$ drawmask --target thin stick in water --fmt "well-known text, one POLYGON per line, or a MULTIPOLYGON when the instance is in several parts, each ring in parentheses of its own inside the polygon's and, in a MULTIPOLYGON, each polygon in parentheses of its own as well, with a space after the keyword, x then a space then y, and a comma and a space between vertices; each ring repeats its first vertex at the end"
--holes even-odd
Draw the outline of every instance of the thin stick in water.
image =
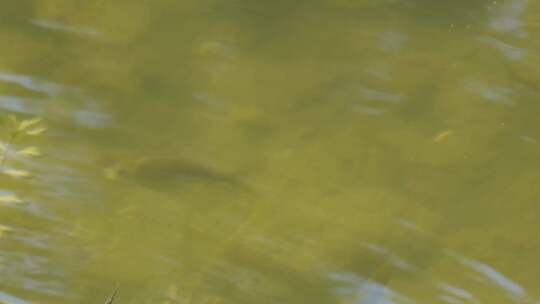
POLYGON ((108 297, 105 303, 106 304, 112 304, 117 292, 117 289, 115 289, 112 294, 108 297))

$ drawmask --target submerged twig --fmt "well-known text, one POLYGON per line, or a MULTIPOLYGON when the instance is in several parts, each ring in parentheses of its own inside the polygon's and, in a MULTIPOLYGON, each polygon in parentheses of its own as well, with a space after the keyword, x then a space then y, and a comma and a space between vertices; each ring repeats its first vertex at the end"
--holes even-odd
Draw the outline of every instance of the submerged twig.
POLYGON ((107 299, 105 303, 106 304, 112 304, 115 297, 117 293, 118 288, 117 290, 116 288, 112 293, 107 299))

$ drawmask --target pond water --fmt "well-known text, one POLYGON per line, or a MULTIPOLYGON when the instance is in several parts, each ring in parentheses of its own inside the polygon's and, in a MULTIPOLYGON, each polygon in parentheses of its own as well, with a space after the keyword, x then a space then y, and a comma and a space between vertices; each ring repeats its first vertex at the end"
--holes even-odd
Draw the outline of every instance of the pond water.
POLYGON ((540 2, 528 0, 315 0, 309 1, 223 0, 145 1, 20 0, 3 3, 0 15, 0 117, 3 124, 0 187, 0 303, 102 303, 117 289, 115 303, 197 303, 286 303, 386 304, 415 303, 540 303, 540 238, 537 232, 540 213, 540 21, 540 2), (42 118, 31 126, 37 135, 11 140, 9 124, 12 114, 20 120, 42 118), (34 129, 45 125, 45 132, 34 129))

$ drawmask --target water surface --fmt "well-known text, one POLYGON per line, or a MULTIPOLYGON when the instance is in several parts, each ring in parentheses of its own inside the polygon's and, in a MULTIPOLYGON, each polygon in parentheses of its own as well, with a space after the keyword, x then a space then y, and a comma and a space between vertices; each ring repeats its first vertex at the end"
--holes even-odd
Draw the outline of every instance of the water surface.
POLYGON ((3 4, 0 14, 0 117, 41 118, 48 131, 9 146, 13 151, 30 145, 40 148, 41 157, 12 159, 6 166, 29 171, 33 177, 0 176, 0 303, 102 303, 118 287, 115 303, 334 303, 338 304, 429 303, 538 303, 540 298, 538 257, 540 250, 537 234, 540 160, 540 43, 540 5, 528 0, 472 1, 384 0, 236 1, 69 1, 21 0, 3 4), (9 200, 15 195, 24 202, 9 200))

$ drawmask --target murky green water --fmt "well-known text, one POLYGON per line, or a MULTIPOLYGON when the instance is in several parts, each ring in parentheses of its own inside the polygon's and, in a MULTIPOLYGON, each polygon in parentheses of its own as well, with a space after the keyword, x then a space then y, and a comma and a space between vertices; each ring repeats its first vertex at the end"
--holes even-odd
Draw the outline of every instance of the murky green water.
POLYGON ((28 173, 30 177, 17 177, 10 171, 0 177, 0 303, 102 303, 117 288, 115 303, 220 303, 325 303, 348 304, 431 303, 540 303, 540 242, 537 231, 540 212, 540 42, 540 3, 529 0, 472 1, 384 0, 249 1, 245 0, 147 1, 17 0, 0 5, 0 116, 5 124, 13 113, 21 120, 40 116, 48 131, 7 144, 10 130, 0 133, 8 159, 0 169, 28 173), (38 148, 42 156, 18 155, 14 152, 28 146, 38 148))

